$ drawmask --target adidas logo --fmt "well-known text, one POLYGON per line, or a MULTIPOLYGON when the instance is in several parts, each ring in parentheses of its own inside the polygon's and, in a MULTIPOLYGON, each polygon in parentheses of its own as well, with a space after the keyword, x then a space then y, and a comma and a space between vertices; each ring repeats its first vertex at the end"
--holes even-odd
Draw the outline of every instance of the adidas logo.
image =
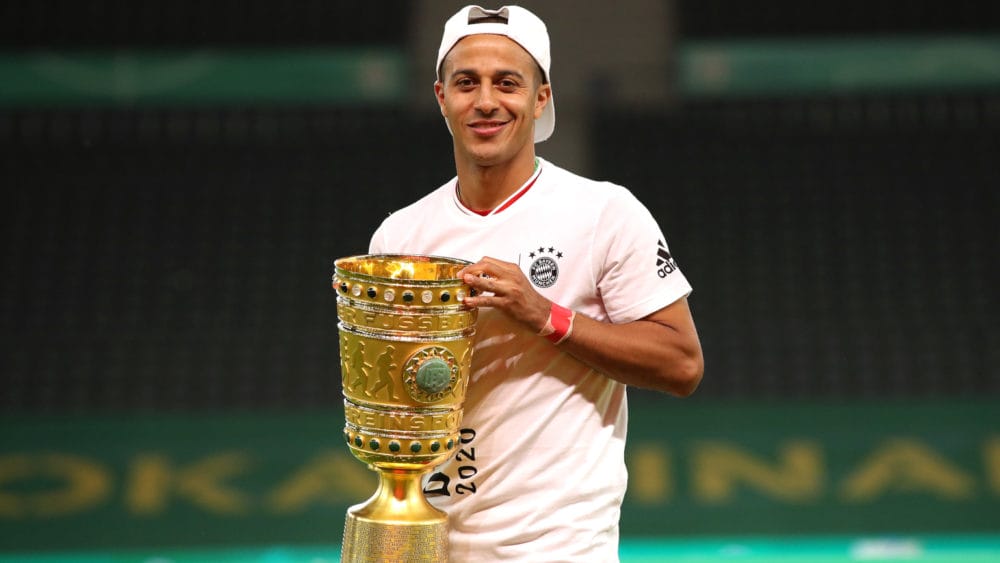
POLYGON ((664 241, 658 239, 657 248, 657 257, 656 264, 658 277, 665 278, 677 269, 677 265, 670 253, 664 241))

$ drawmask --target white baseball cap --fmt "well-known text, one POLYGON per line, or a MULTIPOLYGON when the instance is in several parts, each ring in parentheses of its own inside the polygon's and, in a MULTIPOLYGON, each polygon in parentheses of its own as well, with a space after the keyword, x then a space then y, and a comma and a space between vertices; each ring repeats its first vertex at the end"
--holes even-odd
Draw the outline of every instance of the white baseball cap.
MULTIPOLYGON (((467 36, 477 34, 493 34, 506 36, 517 43, 529 53, 542 69, 544 82, 551 84, 550 75, 550 66, 551 62, 549 37, 544 22, 527 9, 517 6, 504 6, 495 10, 488 10, 479 6, 471 5, 461 9, 446 22, 439 50, 435 69, 439 82, 442 61, 458 41, 467 36)), ((536 143, 544 141, 550 137, 554 129, 554 101, 551 95, 541 115, 535 122, 534 139, 536 143)))

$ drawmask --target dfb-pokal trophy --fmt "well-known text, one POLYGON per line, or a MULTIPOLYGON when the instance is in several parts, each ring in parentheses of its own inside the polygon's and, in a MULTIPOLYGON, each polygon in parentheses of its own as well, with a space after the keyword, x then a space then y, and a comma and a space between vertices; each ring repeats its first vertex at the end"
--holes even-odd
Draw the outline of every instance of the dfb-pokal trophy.
POLYGON ((464 298, 473 292, 456 274, 469 263, 458 259, 432 256, 375 254, 336 259, 333 286, 336 291, 342 379, 346 424, 343 433, 352 454, 378 474, 379 486, 370 500, 347 509, 342 550, 342 562, 439 562, 447 560, 448 515, 432 506, 422 494, 422 477, 457 451, 463 404, 469 376, 477 311, 463 305, 464 298))

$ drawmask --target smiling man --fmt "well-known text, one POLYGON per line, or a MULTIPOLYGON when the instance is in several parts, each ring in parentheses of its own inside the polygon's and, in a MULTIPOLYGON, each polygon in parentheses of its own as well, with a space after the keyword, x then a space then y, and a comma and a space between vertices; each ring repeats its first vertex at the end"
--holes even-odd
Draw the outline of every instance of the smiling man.
POLYGON ((548 33, 542 20, 516 5, 493 10, 468 5, 446 22, 436 65, 435 95, 453 140, 457 177, 386 219, 370 240, 371 253, 407 253, 452 256, 476 262, 464 270, 465 281, 480 292, 464 302, 480 309, 459 452, 425 481, 425 495, 449 514, 451 561, 617 561, 619 515, 627 480, 624 452, 627 421, 626 386, 633 385, 684 397, 694 391, 703 375, 703 353, 687 301, 691 288, 670 253, 659 226, 648 210, 624 187, 583 178, 535 156, 535 145, 553 134, 555 120, 548 33))

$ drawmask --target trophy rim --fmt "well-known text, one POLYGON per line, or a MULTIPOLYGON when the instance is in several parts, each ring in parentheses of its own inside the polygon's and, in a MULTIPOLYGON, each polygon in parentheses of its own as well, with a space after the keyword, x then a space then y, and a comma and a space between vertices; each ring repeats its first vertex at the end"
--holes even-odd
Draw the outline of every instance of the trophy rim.
POLYGON ((457 266, 467 266, 474 263, 464 259, 431 254, 387 253, 377 253, 375 254, 361 254, 339 258, 334 261, 335 274, 340 277, 345 277, 361 281, 386 282, 398 285, 413 286, 434 286, 463 284, 463 280, 457 277, 441 278, 430 280, 425 280, 406 278, 394 278, 369 274, 346 268, 345 264, 369 260, 404 261, 428 263, 440 263, 457 266))

